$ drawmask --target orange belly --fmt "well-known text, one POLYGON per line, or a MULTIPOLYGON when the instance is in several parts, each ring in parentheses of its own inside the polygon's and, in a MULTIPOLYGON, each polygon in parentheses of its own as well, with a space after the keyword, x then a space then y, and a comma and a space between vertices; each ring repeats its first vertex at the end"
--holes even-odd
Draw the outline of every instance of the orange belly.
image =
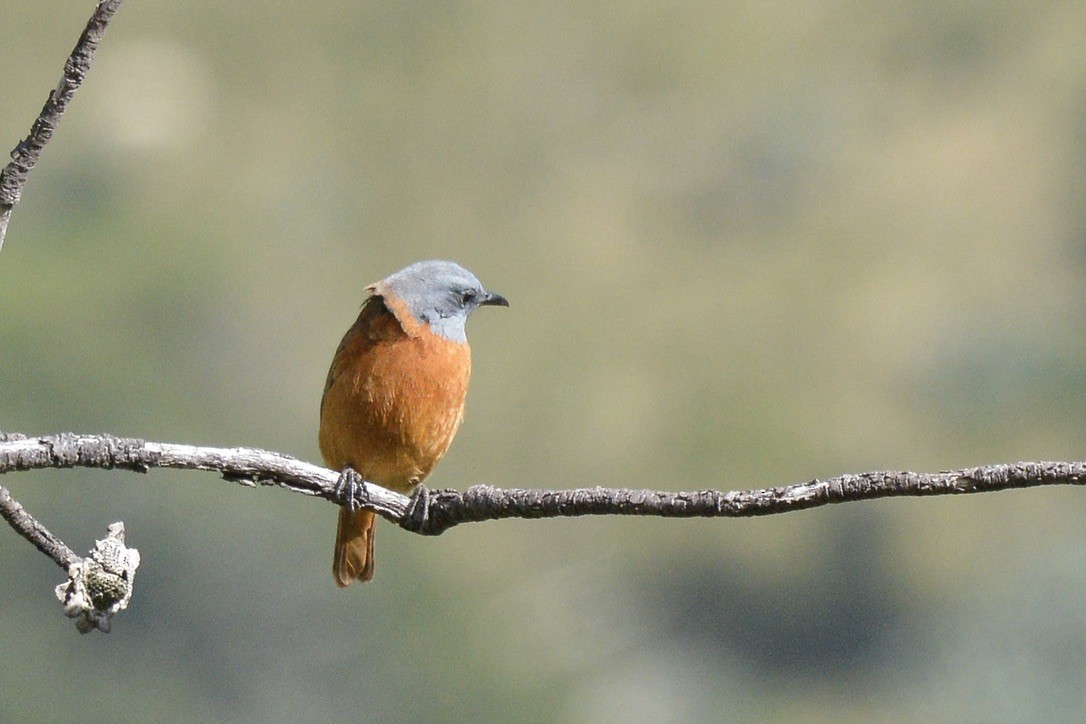
POLYGON ((345 336, 333 361, 322 400, 319 439, 320 450, 326 464, 333 469, 352 468, 368 481, 406 493, 427 476, 446 451, 462 421, 470 371, 470 347, 465 343, 452 342, 420 326, 404 331, 404 325, 386 308, 380 298, 371 298, 364 306, 356 322, 345 336))

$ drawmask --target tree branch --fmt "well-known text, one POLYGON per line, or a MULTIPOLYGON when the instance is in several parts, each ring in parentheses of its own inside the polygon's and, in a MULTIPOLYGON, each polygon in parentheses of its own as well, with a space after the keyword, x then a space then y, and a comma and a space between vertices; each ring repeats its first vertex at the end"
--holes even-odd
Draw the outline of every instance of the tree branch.
MULTIPOLYGON (((951 495, 1050 485, 1082 485, 1086 479, 1086 462, 1040 462, 993 465, 929 474, 889 471, 870 472, 773 488, 726 492, 711 490, 687 492, 593 488, 566 490, 501 489, 483 485, 471 486, 467 491, 418 489, 410 498, 361 480, 351 471, 336 472, 282 454, 251 448, 220 448, 161 443, 104 435, 63 434, 31 438, 15 433, 0 433, 0 474, 47 468, 116 468, 145 473, 156 467, 218 472, 224 479, 249 486, 272 485, 334 502, 370 508, 410 532, 435 536, 458 524, 508 518, 543 518, 591 515, 628 515, 674 517, 750 517, 807 509, 829 504, 897 496, 951 495)), ((79 557, 41 525, 0 486, 0 517, 68 572, 70 578, 55 590, 80 632, 109 631, 111 616, 127 607, 140 554, 124 545, 123 523, 115 523, 87 558, 79 557)))
POLYGON ((8 490, 0 485, 0 515, 14 529, 65 571, 80 558, 58 538, 51 533, 12 498, 8 490))
POLYGON ((1080 485, 1086 483, 1086 462, 1029 462, 985 466, 928 474, 882 470, 773 488, 725 492, 713 490, 687 492, 594 488, 563 490, 501 489, 478 484, 465 491, 420 489, 409 498, 371 483, 343 486, 340 473, 278 453, 249 448, 217 448, 153 442, 112 436, 64 434, 40 437, 0 436, 0 474, 34 469, 84 467, 146 471, 158 467, 212 471, 226 479, 249 486, 270 485, 341 504, 350 503, 372 509, 408 531, 433 536, 461 523, 512 518, 543 518, 591 515, 628 515, 674 517, 751 517, 807 509, 829 504, 901 496, 952 495, 1051 485, 1080 485))
POLYGON ((26 138, 19 143, 11 153, 12 160, 0 173, 0 250, 2 248, 12 210, 19 200, 29 174, 37 162, 45 146, 51 139, 61 116, 86 76, 98 45, 114 13, 121 4, 122 0, 102 0, 97 6, 72 52, 65 63, 62 76, 59 83, 49 96, 26 138))

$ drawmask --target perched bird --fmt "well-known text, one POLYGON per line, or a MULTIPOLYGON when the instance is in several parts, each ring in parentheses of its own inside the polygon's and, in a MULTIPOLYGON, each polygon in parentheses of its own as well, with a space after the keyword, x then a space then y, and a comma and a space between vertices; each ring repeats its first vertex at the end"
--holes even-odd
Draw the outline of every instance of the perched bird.
MULTIPOLYGON (((406 494, 411 492, 429 473, 446 452, 462 421, 472 359, 464 326, 470 314, 481 306, 509 306, 504 296, 486 291, 473 273, 450 261, 422 261, 411 265, 366 288, 369 293, 358 316, 339 344, 328 374, 321 403, 319 445, 326 466, 339 470, 350 467, 366 481, 406 494)), ((374 572, 374 539, 376 516, 371 510, 342 508, 339 513, 333 567, 336 584, 344 588, 355 580, 370 581, 374 572)))

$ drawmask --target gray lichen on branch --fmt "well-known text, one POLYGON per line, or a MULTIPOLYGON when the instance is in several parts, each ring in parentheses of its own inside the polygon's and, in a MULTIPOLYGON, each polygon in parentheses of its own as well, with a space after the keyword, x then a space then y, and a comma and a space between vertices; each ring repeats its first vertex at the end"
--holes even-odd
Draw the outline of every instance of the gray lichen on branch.
POLYGON ((108 634, 111 629, 111 620, 114 615, 126 608, 132 596, 135 572, 141 562, 138 550, 125 546, 125 530, 122 522, 109 525, 107 535, 104 539, 98 540, 88 556, 69 565, 69 579, 55 588, 56 597, 64 604, 66 615, 76 621, 77 630, 84 634, 96 629, 108 634))

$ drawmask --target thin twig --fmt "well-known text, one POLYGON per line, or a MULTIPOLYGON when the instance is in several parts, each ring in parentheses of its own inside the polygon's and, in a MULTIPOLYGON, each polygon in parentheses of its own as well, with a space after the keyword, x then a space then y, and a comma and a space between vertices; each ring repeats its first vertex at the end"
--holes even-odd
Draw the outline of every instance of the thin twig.
POLYGON ((673 517, 750 517, 807 509, 829 504, 899 496, 952 495, 1051 485, 1080 485, 1086 483, 1086 462, 1029 462, 986 466, 928 474, 893 471, 878 471, 765 489, 725 492, 714 490, 687 492, 594 488, 566 490, 501 489, 478 484, 465 491, 419 489, 411 498, 369 483, 358 486, 341 486, 340 473, 278 453, 249 448, 216 448, 152 442, 106 435, 63 434, 44 437, 0 440, 0 474, 34 469, 82 467, 126 469, 143 473, 157 467, 214 471, 228 480, 251 486, 272 485, 342 504, 349 493, 357 506, 370 508, 409 531, 434 536, 458 524, 508 518, 547 518, 592 515, 627 515, 673 517))
POLYGON ((49 142, 62 115, 87 74, 96 49, 114 13, 121 4, 122 0, 102 0, 97 6, 72 52, 65 63, 62 76, 56 88, 51 91, 28 136, 19 143, 11 153, 12 160, 0 173, 0 250, 2 248, 12 210, 19 200, 29 174, 37 162, 45 146, 49 142))
POLYGON ((80 558, 58 538, 51 533, 32 516, 16 501, 12 498, 8 490, 0 485, 0 515, 14 529, 65 571, 80 558))

